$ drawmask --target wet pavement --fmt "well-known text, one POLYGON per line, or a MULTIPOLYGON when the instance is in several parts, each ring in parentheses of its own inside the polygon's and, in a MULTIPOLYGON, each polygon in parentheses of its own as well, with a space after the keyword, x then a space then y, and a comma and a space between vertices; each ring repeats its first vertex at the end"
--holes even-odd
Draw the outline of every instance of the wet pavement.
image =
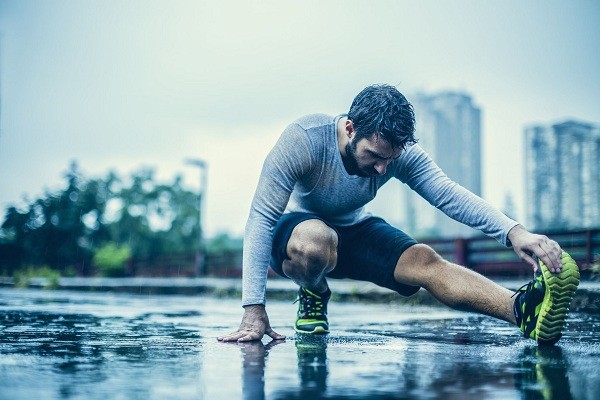
POLYGON ((0 289, 0 399, 162 399, 166 398, 199 399, 593 399, 600 399, 600 314, 571 313, 562 341, 553 348, 538 348, 532 341, 521 338, 514 327, 489 317, 457 312, 443 308, 389 304, 331 303, 329 312, 333 333, 320 337, 296 336, 291 328, 296 307, 290 301, 270 301, 267 308, 274 330, 289 336, 283 342, 259 342, 240 345, 218 343, 215 338, 238 326, 242 310, 237 300, 194 296, 154 296, 89 292, 0 289))

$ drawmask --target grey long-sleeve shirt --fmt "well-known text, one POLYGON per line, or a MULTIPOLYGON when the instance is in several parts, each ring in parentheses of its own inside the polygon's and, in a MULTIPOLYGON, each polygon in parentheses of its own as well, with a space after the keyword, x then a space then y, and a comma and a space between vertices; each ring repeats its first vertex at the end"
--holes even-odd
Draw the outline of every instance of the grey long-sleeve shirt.
POLYGON ((479 230, 506 245, 508 232, 519 223, 509 218, 480 198, 448 178, 419 145, 414 145, 410 147, 388 165, 386 172, 383 176, 363 177, 349 175, 344 167, 338 145, 337 132, 337 117, 320 114, 304 116, 287 127, 265 160, 254 197, 246 226, 243 255, 243 305, 265 304, 266 283, 272 245, 272 232, 282 213, 298 211, 314 213, 335 225, 347 226, 362 221, 370 215, 363 207, 374 198, 379 188, 393 177, 398 179, 453 219, 479 230))

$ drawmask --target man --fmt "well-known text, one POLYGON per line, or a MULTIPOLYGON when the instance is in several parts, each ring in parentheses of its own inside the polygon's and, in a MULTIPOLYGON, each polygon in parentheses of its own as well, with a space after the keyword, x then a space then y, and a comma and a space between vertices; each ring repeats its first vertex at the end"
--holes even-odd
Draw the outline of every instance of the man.
POLYGON ((346 278, 369 281, 409 297, 423 287, 444 304, 457 309, 482 313, 516 324, 524 334, 542 344, 554 344, 560 337, 570 301, 579 282, 578 267, 556 242, 544 236, 532 233, 447 177, 416 142, 414 135, 415 118, 412 106, 396 88, 388 85, 372 85, 361 91, 353 101, 347 116, 312 115, 301 118, 287 127, 265 161, 251 207, 245 233, 243 269, 243 318, 239 329, 217 339, 221 341, 243 341, 259 340, 266 334, 275 340, 285 338, 271 328, 265 306, 266 277, 269 266, 280 275, 291 279, 299 285, 296 332, 317 334, 328 332, 327 303, 331 295, 326 278, 346 278), (512 246, 521 259, 531 264, 536 274, 534 279, 514 294, 475 272, 442 259, 434 250, 365 211, 363 206, 374 198, 379 188, 391 178, 397 178, 452 218, 481 231, 507 246, 512 246))

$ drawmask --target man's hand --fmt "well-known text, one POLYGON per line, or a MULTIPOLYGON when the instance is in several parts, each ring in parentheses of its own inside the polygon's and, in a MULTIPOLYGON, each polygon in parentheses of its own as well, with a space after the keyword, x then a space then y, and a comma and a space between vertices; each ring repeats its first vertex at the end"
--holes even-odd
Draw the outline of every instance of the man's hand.
POLYGON ((261 340, 265 333, 273 339, 276 340, 280 340, 285 339, 285 336, 279 334, 272 330, 264 305, 251 305, 245 307, 245 311, 239 328, 235 331, 225 336, 218 337, 217 340, 225 342, 233 342, 231 341, 243 342, 261 340))
POLYGON ((561 259, 562 251, 558 243, 543 235, 534 234, 529 232, 522 225, 517 225, 509 231, 508 238, 512 244, 514 250, 521 259, 531 265, 536 272, 539 266, 531 255, 537 256, 553 273, 560 273, 562 269, 562 263, 561 259))

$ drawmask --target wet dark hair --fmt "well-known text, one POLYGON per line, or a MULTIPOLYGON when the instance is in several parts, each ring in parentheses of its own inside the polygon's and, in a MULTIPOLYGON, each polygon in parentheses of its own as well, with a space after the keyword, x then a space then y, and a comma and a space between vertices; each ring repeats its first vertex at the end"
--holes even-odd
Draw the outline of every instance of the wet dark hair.
POLYGON ((366 87, 355 97, 348 113, 348 119, 352 121, 356 134, 356 140, 370 137, 377 132, 394 148, 404 149, 418 141, 414 136, 415 128, 415 119, 413 107, 403 95, 393 86, 385 84, 377 84, 366 87))

